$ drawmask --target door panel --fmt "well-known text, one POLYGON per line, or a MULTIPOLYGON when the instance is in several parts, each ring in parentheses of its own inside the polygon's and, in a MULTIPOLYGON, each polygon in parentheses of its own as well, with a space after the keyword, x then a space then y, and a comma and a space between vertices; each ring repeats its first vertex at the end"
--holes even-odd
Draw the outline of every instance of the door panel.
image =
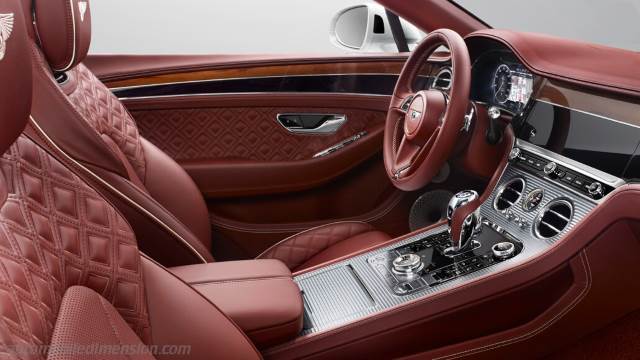
MULTIPOLYGON (((393 83, 404 61, 402 57, 379 61, 358 57, 339 62, 330 59, 325 63, 308 64, 308 60, 267 60, 257 63, 251 61, 221 64, 195 70, 176 59, 182 70, 137 70, 137 77, 112 69, 107 77, 136 120, 142 135, 172 157, 186 169, 204 194, 209 206, 214 232, 214 255, 221 260, 255 256, 274 243, 294 233, 328 222, 346 220, 366 221, 395 236, 408 231, 408 211, 417 194, 403 193, 395 189, 387 178, 381 155, 382 134, 392 86, 380 87, 387 83, 371 81, 370 75, 389 77, 393 83), (277 115, 284 113, 309 114, 344 114, 348 120, 336 132, 322 135, 291 133, 277 121, 277 115), (326 156, 313 158, 319 153, 359 134, 359 139, 326 156), (341 75, 340 80, 324 84, 325 88, 299 88, 315 82, 320 85, 327 76, 341 75), (269 87, 257 87, 255 76, 278 80, 269 87), (248 86, 245 91, 233 91, 240 81, 246 81, 243 86, 248 86)), ((102 68, 109 68, 102 57, 102 68)))

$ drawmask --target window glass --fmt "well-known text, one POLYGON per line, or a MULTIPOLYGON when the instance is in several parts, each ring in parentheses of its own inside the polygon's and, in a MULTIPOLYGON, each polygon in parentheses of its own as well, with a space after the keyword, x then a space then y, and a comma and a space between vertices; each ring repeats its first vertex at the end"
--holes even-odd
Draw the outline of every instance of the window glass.
MULTIPOLYGON (((332 20, 339 11, 357 5, 375 3, 371 0, 187 0, 92 0, 93 41, 90 53, 141 54, 252 54, 267 53, 345 53, 351 50, 337 47, 331 40, 330 27, 332 20)), ((383 51, 392 51, 388 45, 383 51)))

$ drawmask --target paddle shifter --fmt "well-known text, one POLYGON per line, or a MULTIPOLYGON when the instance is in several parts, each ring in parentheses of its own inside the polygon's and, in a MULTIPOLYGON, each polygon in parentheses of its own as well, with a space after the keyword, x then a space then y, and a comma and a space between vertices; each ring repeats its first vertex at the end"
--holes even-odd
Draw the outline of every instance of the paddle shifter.
POLYGON ((449 233, 451 237, 451 246, 445 250, 445 254, 449 256, 453 256, 467 250, 472 243, 473 236, 480 232, 482 224, 479 212, 480 203, 478 193, 472 190, 468 190, 457 193, 450 201, 447 210, 447 215, 449 227, 449 233))

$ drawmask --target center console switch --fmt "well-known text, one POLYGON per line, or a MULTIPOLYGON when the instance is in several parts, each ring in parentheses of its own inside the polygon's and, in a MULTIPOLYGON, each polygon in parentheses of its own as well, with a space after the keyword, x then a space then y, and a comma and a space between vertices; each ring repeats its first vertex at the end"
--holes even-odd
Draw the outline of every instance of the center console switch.
POLYGON ((448 232, 439 233, 369 258, 368 262, 393 293, 400 296, 405 295, 450 281, 489 267, 517 256, 523 249, 523 244, 514 239, 508 238, 495 230, 490 226, 483 224, 481 230, 474 239, 473 244, 466 251, 453 255, 446 251, 450 246, 451 240, 448 232))
POLYGON ((614 190, 611 186, 602 183, 593 178, 575 171, 569 168, 530 152, 519 148, 514 148, 509 157, 511 163, 518 168, 570 188, 579 193, 595 200, 599 200, 614 190))

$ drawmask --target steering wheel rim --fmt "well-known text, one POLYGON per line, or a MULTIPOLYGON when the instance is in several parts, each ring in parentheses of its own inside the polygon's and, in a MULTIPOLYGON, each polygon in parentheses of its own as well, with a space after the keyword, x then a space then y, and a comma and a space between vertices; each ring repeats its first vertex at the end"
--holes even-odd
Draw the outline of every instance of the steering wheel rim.
POLYGON ((383 149, 385 166, 388 175, 394 185, 401 190, 412 191, 426 186, 440 170, 451 154, 464 124, 464 117, 468 109, 471 77, 471 69, 469 52, 463 38, 457 33, 448 29, 440 29, 430 33, 411 54, 400 75, 393 94, 386 120, 383 149), (433 89, 415 92, 412 86, 422 67, 437 48, 443 45, 449 49, 451 58, 452 76, 449 94, 433 89))

